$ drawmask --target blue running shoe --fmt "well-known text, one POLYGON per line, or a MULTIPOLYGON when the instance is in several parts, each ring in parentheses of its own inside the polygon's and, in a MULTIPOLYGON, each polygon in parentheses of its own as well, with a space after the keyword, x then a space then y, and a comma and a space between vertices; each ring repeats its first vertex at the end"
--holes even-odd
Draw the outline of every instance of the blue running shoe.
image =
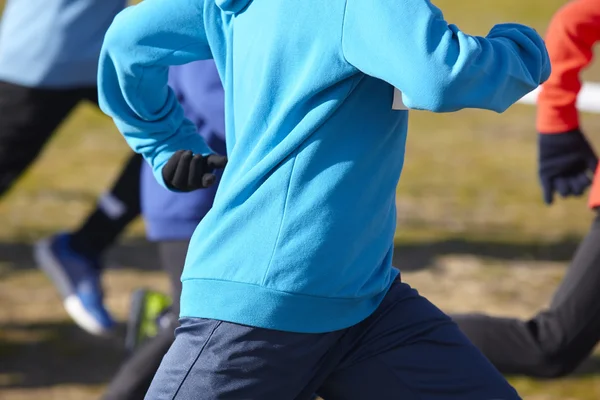
POLYGON ((104 306, 100 277, 99 261, 85 256, 74 251, 70 246, 70 236, 66 234, 59 234, 40 241, 35 245, 34 256, 39 268, 45 272, 58 290, 63 299, 63 304, 67 312, 77 325, 86 331, 94 335, 104 335, 109 333, 115 325, 114 321, 104 306))

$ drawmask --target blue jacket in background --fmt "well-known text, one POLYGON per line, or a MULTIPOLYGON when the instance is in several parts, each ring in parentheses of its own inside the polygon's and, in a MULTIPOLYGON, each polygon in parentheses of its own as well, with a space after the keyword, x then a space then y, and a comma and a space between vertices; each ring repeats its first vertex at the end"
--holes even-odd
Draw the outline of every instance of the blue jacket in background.
POLYGON ((181 316, 206 318, 277 330, 310 333, 328 332, 353 326, 374 312, 399 272, 391 266, 396 226, 396 187, 403 167, 409 108, 445 112, 474 107, 502 112, 546 79, 551 69, 543 41, 533 29, 517 24, 496 25, 486 37, 469 36, 445 21, 441 11, 427 0, 259 0, 147 0, 120 13, 107 34, 100 60, 99 79, 101 108, 112 117, 132 148, 152 165, 156 177, 162 182, 161 169, 175 151, 186 149, 202 155, 210 151, 182 110, 167 83, 167 68, 196 60, 214 58, 225 89, 226 138, 228 161, 213 206, 193 234, 182 278, 181 316), (403 106, 394 106, 394 86, 400 90, 403 106))
POLYGON ((97 83, 97 70, 99 54, 104 36, 114 18, 126 5, 126 0, 7 0, 0 24, 0 80, 23 86, 42 88, 64 88, 95 87, 97 83))
MULTIPOLYGON (((141 186, 141 204, 148 239, 154 241, 181 240, 189 240, 197 226, 212 206, 219 180, 211 188, 185 193, 177 193, 169 191, 157 182, 149 165, 145 162, 142 167, 141 186)), ((224 91, 215 64, 211 59, 173 67, 169 71, 169 84, 176 94, 183 108, 185 116, 195 124, 199 133, 216 153, 225 155, 224 91)))

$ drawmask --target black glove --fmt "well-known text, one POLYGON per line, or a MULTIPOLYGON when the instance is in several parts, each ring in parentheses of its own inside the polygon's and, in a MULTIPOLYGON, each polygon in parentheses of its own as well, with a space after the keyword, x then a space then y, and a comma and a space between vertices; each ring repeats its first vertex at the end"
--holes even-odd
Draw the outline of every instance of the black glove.
POLYGON ((590 177, 595 172, 598 162, 594 151, 580 130, 576 129, 565 133, 549 134, 539 134, 538 146, 539 152, 539 176, 543 190, 544 201, 548 204, 552 203, 555 190, 563 197, 572 196, 580 196, 591 183, 590 177))
POLYGON ((225 167, 227 163, 227 157, 213 154, 207 156, 195 155, 190 150, 180 150, 174 153, 162 169, 162 174, 164 181, 169 189, 173 189, 182 192, 186 192, 209 187, 214 184, 216 177, 214 173, 214 169, 221 169, 225 167))

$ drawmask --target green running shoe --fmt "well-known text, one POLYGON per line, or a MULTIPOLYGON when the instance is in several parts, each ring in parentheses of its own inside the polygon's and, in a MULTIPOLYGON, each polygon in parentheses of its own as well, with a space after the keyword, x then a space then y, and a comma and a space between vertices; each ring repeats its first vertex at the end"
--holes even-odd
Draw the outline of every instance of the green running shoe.
POLYGON ((164 321, 167 317, 172 301, 170 297, 160 292, 147 289, 137 289, 132 296, 130 310, 126 333, 125 346, 128 352, 132 352, 147 340, 155 336, 162 330, 165 325, 164 321))

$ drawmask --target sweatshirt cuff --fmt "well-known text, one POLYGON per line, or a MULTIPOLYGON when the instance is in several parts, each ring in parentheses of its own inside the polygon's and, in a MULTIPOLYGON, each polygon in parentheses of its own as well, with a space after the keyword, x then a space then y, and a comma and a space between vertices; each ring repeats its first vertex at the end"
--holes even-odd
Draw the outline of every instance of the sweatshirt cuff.
POLYGON ((536 124, 537 132, 548 134, 562 133, 576 129, 579 127, 579 116, 577 108, 574 105, 572 106, 559 107, 543 109, 538 109, 536 124))

